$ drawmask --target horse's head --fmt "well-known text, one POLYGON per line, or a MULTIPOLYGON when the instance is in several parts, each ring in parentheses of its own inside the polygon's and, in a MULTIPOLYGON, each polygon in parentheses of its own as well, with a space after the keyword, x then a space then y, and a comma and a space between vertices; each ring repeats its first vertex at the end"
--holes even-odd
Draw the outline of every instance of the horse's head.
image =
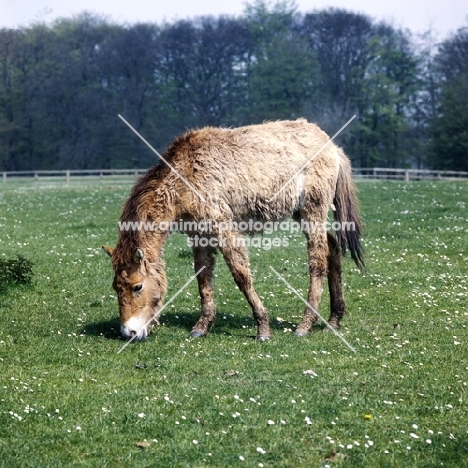
POLYGON ((151 328, 158 323, 159 311, 162 306, 167 289, 167 285, 162 260, 151 262, 146 258, 142 249, 136 247, 133 251, 130 262, 120 263, 112 247, 103 246, 104 251, 111 257, 115 273, 113 287, 117 294, 118 298, 122 338, 127 339, 133 339, 139 341, 146 339, 151 328))

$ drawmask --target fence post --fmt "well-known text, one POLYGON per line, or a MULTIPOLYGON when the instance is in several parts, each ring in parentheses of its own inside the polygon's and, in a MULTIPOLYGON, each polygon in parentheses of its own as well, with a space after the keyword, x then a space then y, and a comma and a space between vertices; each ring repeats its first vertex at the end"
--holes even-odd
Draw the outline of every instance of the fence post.
POLYGON ((102 185, 103 182, 103 174, 101 171, 100 176, 100 181, 102 185))
POLYGON ((38 173, 34 173, 34 179, 37 183, 39 179, 39 177, 38 173))
POLYGON ((7 173, 5 172, 3 172, 3 183, 6 183, 7 181, 7 173))
POLYGON ((70 170, 67 170, 66 173, 66 180, 67 186, 70 182, 70 170))
POLYGON ((405 170, 405 182, 409 182, 410 178, 409 170, 407 170, 409 169, 405 170))

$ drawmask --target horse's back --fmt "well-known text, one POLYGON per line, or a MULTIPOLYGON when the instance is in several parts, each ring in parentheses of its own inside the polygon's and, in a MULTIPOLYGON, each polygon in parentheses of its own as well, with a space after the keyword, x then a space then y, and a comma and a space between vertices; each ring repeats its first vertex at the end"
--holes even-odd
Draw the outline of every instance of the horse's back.
POLYGON ((287 181, 301 171, 305 175, 324 177, 330 168, 334 173, 339 163, 338 149, 329 139, 328 135, 315 125, 303 119, 293 121, 279 121, 230 129, 207 127, 192 133, 193 145, 189 163, 198 165, 203 168, 203 177, 209 177, 216 186, 219 181, 224 189, 236 188, 241 184, 246 191, 250 188, 271 190, 287 181))
POLYGON ((211 200, 212 208, 223 212, 227 210, 235 217, 249 217, 265 219, 277 219, 289 216, 300 208, 308 193, 315 192, 316 202, 331 203, 330 197, 335 185, 339 164, 339 150, 329 139, 328 135, 315 125, 303 119, 293 121, 279 121, 230 129, 208 127, 190 132, 179 140, 180 148, 172 148, 172 155, 182 163, 176 166, 207 200, 211 200))

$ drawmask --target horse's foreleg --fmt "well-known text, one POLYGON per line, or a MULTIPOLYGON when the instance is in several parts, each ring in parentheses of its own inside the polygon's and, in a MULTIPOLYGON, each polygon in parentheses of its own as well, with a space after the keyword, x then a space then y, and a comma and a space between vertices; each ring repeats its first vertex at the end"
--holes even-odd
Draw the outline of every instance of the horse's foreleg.
POLYGON ((246 248, 242 241, 244 240, 242 236, 230 233, 223 236, 222 243, 220 249, 235 281, 239 288, 244 294, 251 308, 258 327, 256 339, 261 340, 269 339, 272 335, 270 330, 268 314, 253 286, 253 282, 251 272, 248 263, 248 253, 246 248))
POLYGON ((305 232, 307 241, 308 255, 308 261, 310 280, 308 299, 308 303, 311 307, 307 306, 302 319, 295 332, 296 336, 304 336, 310 333, 313 324, 317 321, 318 317, 314 310, 318 310, 325 278, 327 273, 328 255, 328 249, 327 234, 325 230, 320 227, 312 232, 305 232))
POLYGON ((339 328, 340 322, 346 311, 346 308, 344 299, 342 279, 341 254, 340 247, 336 239, 332 234, 328 233, 327 235, 329 248, 328 261, 328 284, 330 295, 330 317, 328 321, 329 325, 335 328, 339 328))
POLYGON ((195 272, 197 272, 203 267, 205 267, 197 276, 200 297, 201 299, 201 314, 199 319, 190 333, 190 337, 198 337, 205 336, 208 332, 210 327, 215 320, 216 310, 214 301, 213 282, 213 275, 215 263, 215 249, 208 247, 193 247, 194 261, 195 272))

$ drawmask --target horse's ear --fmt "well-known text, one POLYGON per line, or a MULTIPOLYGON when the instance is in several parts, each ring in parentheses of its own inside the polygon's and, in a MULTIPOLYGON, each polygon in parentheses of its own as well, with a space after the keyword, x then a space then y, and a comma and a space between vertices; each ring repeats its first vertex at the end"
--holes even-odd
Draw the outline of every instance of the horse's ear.
POLYGON ((111 258, 112 256, 112 254, 114 250, 114 248, 111 248, 113 247, 103 245, 102 248, 111 258))
POLYGON ((143 261, 144 255, 143 251, 141 250, 142 249, 136 248, 133 253, 132 257, 134 262, 138 264, 139 264, 143 261))

